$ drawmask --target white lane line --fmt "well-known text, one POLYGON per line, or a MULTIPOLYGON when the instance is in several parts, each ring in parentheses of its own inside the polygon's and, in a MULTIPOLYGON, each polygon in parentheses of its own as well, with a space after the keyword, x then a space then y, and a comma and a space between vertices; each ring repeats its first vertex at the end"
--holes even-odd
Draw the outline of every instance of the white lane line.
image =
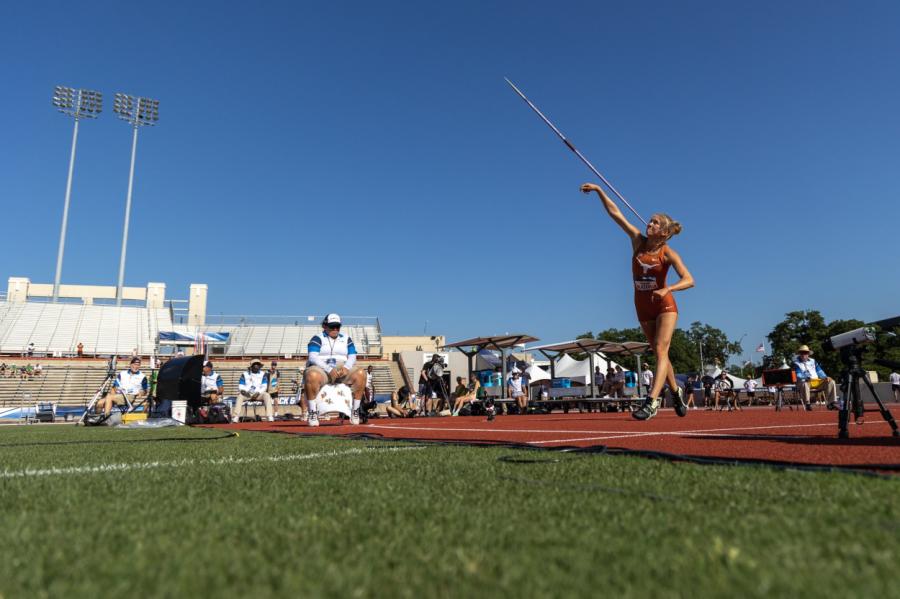
MULTIPOLYGON (((532 441, 527 443, 534 445, 582 441, 608 440, 649 436, 715 436, 719 437, 730 436, 726 433, 737 431, 771 430, 789 428, 826 427, 836 427, 835 421, 829 423, 763 426, 689 430, 681 431, 664 431, 627 433, 610 436, 598 436, 540 441, 532 441)), ((750 438, 758 437, 760 435, 741 435, 750 438)), ((797 435, 784 435, 783 438, 793 438, 797 435)), ((879 424, 879 422, 874 422, 869 424, 879 424)))
MULTIPOLYGON (((602 431, 604 430, 572 430, 568 431, 557 429, 514 429, 492 428, 461 428, 439 427, 419 427, 396 425, 398 426, 377 425, 369 424, 365 428, 379 428, 389 430, 444 431, 469 432, 492 432, 515 433, 540 433, 557 434, 561 433, 584 434, 619 434, 625 432, 621 430, 602 431)), ((635 431, 635 433, 640 433, 640 431, 635 431)))
MULTIPOLYGON (((674 434, 674 435, 695 433, 700 434, 707 433, 750 430, 763 430, 785 428, 793 428, 827 426, 833 426, 834 423, 813 424, 774 425, 751 427, 753 426, 741 427, 674 431, 649 432, 641 430, 630 431, 622 430, 570 430, 548 429, 514 429, 492 428, 461 428, 439 427, 391 426, 369 424, 366 428, 378 428, 391 430, 431 431, 436 432, 449 431, 473 433, 482 432, 510 433, 523 434, 527 433, 566 434, 613 435, 615 436, 603 438, 615 438, 635 436, 674 434)), ((535 443, 551 443, 556 441, 541 441, 535 443)))
POLYGON ((382 453, 424 449, 424 446, 354 449, 340 451, 253 457, 229 457, 199 460, 193 459, 184 459, 172 461, 163 461, 107 464, 92 466, 85 466, 61 468, 10 470, 0 471, 0 479, 23 478, 68 475, 96 474, 100 473, 147 470, 163 468, 178 468, 186 466, 203 465, 210 465, 214 466, 246 464, 258 462, 280 462, 295 461, 363 454, 369 452, 382 453))

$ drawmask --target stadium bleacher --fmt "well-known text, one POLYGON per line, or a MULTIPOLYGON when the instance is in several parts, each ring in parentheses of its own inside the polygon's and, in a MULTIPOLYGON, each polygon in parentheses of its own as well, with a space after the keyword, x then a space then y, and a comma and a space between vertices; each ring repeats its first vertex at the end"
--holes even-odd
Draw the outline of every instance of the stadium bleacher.
POLYGON ((85 355, 129 354, 136 349, 142 355, 156 354, 159 329, 169 330, 173 327, 168 309, 152 309, 143 307, 35 302, 11 303, 0 301, 0 353, 16 354, 25 352, 30 344, 34 344, 34 352, 41 355, 74 356, 79 342, 83 344, 85 355))
MULTIPOLYGON (((209 332, 229 332, 231 337, 224 354, 229 357, 244 356, 295 356, 306 355, 308 342, 312 336, 321 332, 321 326, 316 324, 278 325, 256 325, 214 327, 210 325, 204 328, 209 332)), ((367 324, 365 325, 347 325, 342 330, 353 339, 359 355, 381 356, 381 331, 377 324, 367 324)), ((189 328, 183 332, 192 332, 189 328)))

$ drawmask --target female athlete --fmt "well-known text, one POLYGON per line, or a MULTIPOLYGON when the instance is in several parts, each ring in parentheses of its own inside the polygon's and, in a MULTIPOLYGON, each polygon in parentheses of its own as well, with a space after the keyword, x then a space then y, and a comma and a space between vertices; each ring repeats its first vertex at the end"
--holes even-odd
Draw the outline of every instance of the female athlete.
POLYGON ((631 240, 633 253, 632 262, 635 307, 641 327, 657 358, 657 362, 653 385, 641 408, 631 414, 638 420, 648 420, 657 414, 661 393, 665 384, 669 383, 676 413, 682 418, 687 412, 682 392, 677 383, 668 354, 677 319, 677 306, 672 293, 693 287, 695 281, 677 253, 667 245, 668 239, 682 231, 681 225, 666 214, 659 213, 652 215, 644 235, 628 221, 616 205, 597 184, 587 183, 580 188, 584 194, 594 191, 599 195, 609 216, 624 230, 631 240), (666 285, 666 275, 671 265, 681 279, 673 285, 666 285))

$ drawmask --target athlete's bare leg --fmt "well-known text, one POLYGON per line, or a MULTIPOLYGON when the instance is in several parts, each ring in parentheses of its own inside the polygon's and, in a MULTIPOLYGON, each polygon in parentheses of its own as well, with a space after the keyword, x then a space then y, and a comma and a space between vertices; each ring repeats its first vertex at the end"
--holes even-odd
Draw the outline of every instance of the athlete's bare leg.
POLYGON ((677 312, 667 312, 659 315, 655 321, 641 321, 641 326, 656 355, 657 363, 654 382, 648 397, 658 398, 666 382, 668 382, 674 394, 678 388, 668 353, 677 321, 677 312))

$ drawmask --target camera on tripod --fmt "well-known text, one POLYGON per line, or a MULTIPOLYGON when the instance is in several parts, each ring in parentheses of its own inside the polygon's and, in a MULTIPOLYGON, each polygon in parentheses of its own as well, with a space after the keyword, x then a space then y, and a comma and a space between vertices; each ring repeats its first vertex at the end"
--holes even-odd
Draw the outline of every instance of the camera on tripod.
POLYGON ((900 437, 900 431, 891 413, 878 396, 868 374, 862 366, 863 356, 867 346, 877 340, 876 327, 882 330, 900 326, 900 316, 873 323, 869 326, 862 327, 830 337, 823 345, 828 350, 839 351, 844 367, 841 377, 841 389, 843 400, 840 405, 838 437, 842 439, 849 438, 848 424, 850 411, 855 413, 857 425, 863 422, 864 408, 860 387, 861 382, 868 389, 878 406, 882 417, 890 426, 894 437, 900 437))
POLYGON ((855 329, 851 331, 832 336, 824 342, 823 347, 827 350, 838 350, 844 348, 869 344, 876 342, 876 333, 874 328, 866 326, 855 329))

